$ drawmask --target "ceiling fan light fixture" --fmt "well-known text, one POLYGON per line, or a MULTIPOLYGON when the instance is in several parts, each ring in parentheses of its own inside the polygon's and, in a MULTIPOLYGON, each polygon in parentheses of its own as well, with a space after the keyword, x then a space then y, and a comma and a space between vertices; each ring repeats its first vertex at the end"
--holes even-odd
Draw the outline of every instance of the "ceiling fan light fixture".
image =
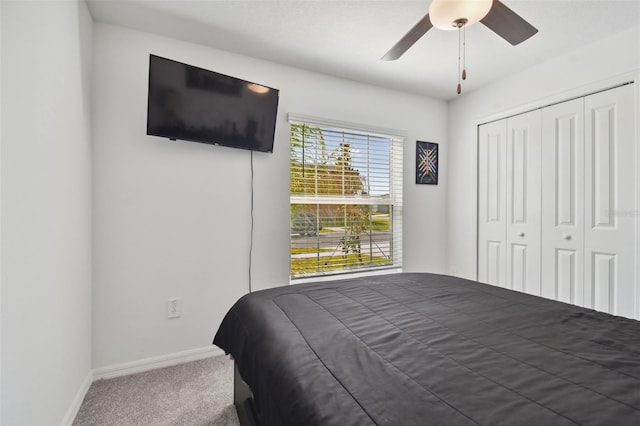
POLYGON ((460 27, 456 24, 462 19, 467 19, 466 26, 470 25, 479 21, 487 15, 493 5, 493 0, 433 0, 429 8, 429 17, 434 27, 444 30, 454 30, 460 27))

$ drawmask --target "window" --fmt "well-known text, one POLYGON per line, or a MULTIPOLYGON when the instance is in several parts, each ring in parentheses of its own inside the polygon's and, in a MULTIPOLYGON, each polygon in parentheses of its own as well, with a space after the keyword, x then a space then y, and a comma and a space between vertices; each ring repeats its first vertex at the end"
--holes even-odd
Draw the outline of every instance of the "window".
POLYGON ((402 266, 402 152, 404 137, 340 124, 290 115, 290 204, 291 278, 355 272, 402 266))

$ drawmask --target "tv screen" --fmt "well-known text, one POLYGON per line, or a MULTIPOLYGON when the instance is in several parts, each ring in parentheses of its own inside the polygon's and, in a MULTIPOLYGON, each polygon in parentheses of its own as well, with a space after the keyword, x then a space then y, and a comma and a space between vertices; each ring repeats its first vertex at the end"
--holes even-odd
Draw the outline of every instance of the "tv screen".
POLYGON ((147 134, 177 140, 184 140, 266 152, 273 152, 274 138, 279 90, 153 55, 150 55, 147 130, 147 134))

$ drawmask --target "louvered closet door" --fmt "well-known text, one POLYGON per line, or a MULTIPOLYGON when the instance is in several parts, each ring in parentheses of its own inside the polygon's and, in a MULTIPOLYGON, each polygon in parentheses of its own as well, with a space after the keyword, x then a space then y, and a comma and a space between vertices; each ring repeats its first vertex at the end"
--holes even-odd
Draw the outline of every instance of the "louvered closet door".
POLYGON ((506 119, 496 122, 486 124, 479 127, 478 153, 479 190, 478 207, 478 281, 504 287, 506 283, 506 186, 506 119))
POLYGON ((583 288, 584 270, 584 113, 584 99, 577 99, 542 109, 542 222, 542 296, 561 301, 582 306, 584 302, 583 288))
POLYGON ((584 305, 594 309, 634 318, 635 282, 634 278, 635 246, 635 161, 634 102, 633 85, 628 85, 585 97, 585 223, 585 274, 584 305))
POLYGON ((540 296, 540 253, 541 233, 540 229, 541 189, 540 179, 541 153, 541 111, 537 110, 507 119, 506 201, 507 207, 506 215, 507 219, 506 234, 507 242, 506 265, 506 287, 540 296))

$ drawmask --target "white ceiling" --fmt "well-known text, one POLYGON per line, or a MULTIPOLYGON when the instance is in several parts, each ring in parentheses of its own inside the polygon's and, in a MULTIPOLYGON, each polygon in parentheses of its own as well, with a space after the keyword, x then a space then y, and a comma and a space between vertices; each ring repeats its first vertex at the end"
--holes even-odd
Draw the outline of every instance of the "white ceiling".
MULTIPOLYGON (((458 34, 454 31, 443 31, 433 28, 397 61, 387 62, 379 60, 411 27, 427 13, 430 1, 377 0, 319 1, 173 0, 88 0, 89 8, 95 20, 167 36, 270 61, 408 92, 422 94, 446 100, 456 98, 458 43, 458 34)), ((463 84, 463 94, 544 61, 623 30, 640 26, 640 0, 569 0, 502 0, 505 4, 537 28, 539 33, 516 47, 512 46, 480 23, 470 26, 466 35, 468 80, 463 84)))

